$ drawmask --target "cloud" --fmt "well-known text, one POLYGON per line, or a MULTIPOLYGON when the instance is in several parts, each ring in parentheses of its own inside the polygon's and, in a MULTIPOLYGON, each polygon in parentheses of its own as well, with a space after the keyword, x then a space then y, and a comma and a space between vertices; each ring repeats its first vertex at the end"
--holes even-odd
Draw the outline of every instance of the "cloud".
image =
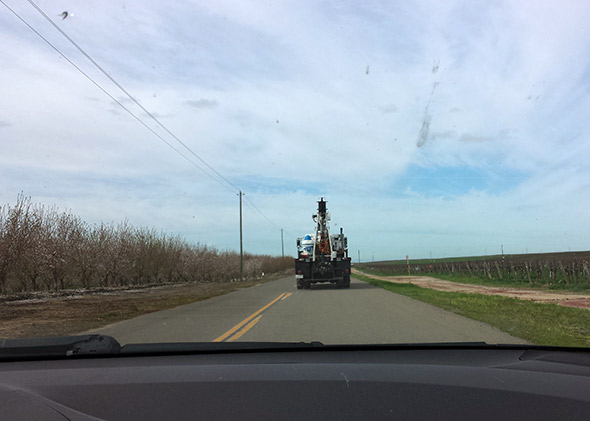
POLYGON ((199 109, 204 109, 213 108, 217 106, 218 105, 217 101, 203 98, 202 98, 198 100, 186 100, 185 102, 192 107, 199 109))
POLYGON ((459 140, 463 142, 486 142, 494 140, 494 138, 490 136, 482 136, 464 133, 459 136, 459 140))
POLYGON ((395 104, 391 103, 391 104, 380 106, 379 109, 382 113, 387 114, 395 113, 399 112, 399 109, 395 104))
MULTIPOLYGON (((265 214, 296 236, 308 230, 317 195, 328 196, 329 207, 359 249, 375 248, 377 258, 410 254, 477 254, 510 236, 516 248, 533 242, 546 249, 566 245, 565 232, 579 244, 589 237, 590 222, 586 213, 589 172, 588 80, 590 35, 585 30, 590 8, 582 2, 557 6, 507 2, 490 4, 428 1, 419 5, 380 3, 347 4, 274 2, 264 5, 226 0, 165 5, 158 2, 130 0, 124 8, 105 8, 94 2, 81 4, 65 30, 137 99, 209 165, 248 194, 265 214)), ((0 69, 3 184, 0 202, 12 202, 20 190, 48 203, 71 208, 92 221, 128 217, 133 223, 153 225, 225 248, 236 248, 236 196, 214 173, 145 116, 141 110, 78 56, 58 33, 43 33, 159 134, 193 160, 191 164, 129 116, 9 14, 0 14, 0 35, 5 63, 0 69)), ((276 252, 275 229, 248 207, 246 243, 249 251, 276 252)))

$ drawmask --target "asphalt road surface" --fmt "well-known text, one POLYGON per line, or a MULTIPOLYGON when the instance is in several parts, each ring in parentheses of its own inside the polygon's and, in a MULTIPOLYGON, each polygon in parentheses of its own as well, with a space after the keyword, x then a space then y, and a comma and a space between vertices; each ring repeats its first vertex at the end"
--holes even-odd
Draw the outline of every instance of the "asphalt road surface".
POLYGON ((484 341, 488 343, 524 343, 522 339, 515 338, 488 325, 455 314, 404 296, 398 295, 355 279, 352 280, 350 289, 336 289, 330 285, 318 285, 309 290, 296 290, 295 279, 291 276, 199 302, 149 314, 111 325, 92 332, 110 335, 122 343, 241 341, 278 341, 282 342, 319 341, 328 344, 447 342, 466 341, 484 341))

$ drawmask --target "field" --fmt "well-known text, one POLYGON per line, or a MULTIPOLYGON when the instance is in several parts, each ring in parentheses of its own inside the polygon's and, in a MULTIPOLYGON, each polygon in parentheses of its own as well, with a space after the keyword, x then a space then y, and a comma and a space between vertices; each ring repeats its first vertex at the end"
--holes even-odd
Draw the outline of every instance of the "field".
MULTIPOLYGON (((559 289, 576 291, 590 289, 590 250, 581 252, 570 252, 535 254, 460 257, 461 258, 410 260, 409 267, 410 275, 429 276, 459 282, 501 286, 559 289)), ((408 266, 405 260, 356 264, 355 267, 364 272, 377 275, 408 275, 408 266)))

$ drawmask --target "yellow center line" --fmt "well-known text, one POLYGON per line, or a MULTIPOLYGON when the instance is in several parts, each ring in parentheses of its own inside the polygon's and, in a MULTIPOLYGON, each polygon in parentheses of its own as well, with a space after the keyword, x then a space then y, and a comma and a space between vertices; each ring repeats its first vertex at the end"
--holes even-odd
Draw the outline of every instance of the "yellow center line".
POLYGON ((247 324, 244 328, 229 338, 228 338, 226 342, 232 342, 238 339, 252 328, 262 317, 262 315, 259 315, 254 319, 247 324))
POLYGON ((283 300, 284 300, 290 296, 291 296, 292 293, 290 292, 286 294, 280 299, 283 300))
POLYGON ((238 330, 247 323, 254 318, 267 309, 275 303, 284 297, 285 293, 283 293, 263 307, 258 310, 254 313, 246 318, 226 332, 217 338, 212 341, 214 342, 220 342, 224 340, 238 330))

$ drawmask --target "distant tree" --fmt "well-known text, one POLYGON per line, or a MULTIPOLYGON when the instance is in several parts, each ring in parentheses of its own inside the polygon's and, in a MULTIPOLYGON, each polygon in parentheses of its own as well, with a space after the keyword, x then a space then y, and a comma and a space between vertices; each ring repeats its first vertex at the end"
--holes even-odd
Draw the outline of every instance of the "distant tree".
POLYGON ((31 218, 32 208, 31 201, 22 194, 19 194, 15 207, 3 206, 0 210, 0 292, 5 295, 8 291, 8 282, 9 276, 15 271, 19 264, 24 252, 32 241, 32 222, 31 218))
POLYGON ((80 219, 66 212, 60 212, 54 208, 47 213, 46 218, 47 232, 44 239, 45 245, 44 259, 52 278, 53 284, 53 288, 57 291, 66 287, 65 283, 66 277, 73 272, 75 250, 79 245, 81 239, 79 234, 82 229, 80 219))
POLYGON ((40 257, 43 252, 44 236, 44 207, 41 205, 36 205, 28 215, 28 221, 27 225, 28 231, 28 240, 25 247, 21 250, 21 254, 15 274, 15 278, 19 281, 21 291, 35 291, 39 289, 39 284, 40 280, 44 275, 44 267, 41 263, 40 257))
POLYGON ((71 233, 70 252, 73 276, 77 278, 82 287, 87 288, 91 287, 98 271, 97 267, 98 263, 98 238, 99 234, 97 230, 93 229, 83 222, 75 224, 71 233))

